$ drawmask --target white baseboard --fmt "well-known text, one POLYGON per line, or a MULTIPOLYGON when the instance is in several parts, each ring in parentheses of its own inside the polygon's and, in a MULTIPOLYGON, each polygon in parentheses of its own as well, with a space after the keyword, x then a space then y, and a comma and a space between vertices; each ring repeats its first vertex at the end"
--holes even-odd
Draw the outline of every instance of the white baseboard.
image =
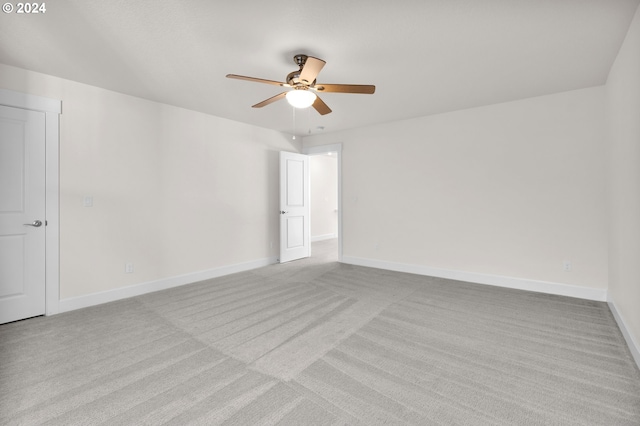
POLYGON ((630 332, 614 301, 609 298, 608 303, 610 309, 626 341, 632 356, 640 369, 640 344, 636 342, 634 338, 630 332))
POLYGON ((328 234, 313 236, 310 237, 311 242, 324 241, 322 240, 334 239, 338 237, 338 235, 334 233, 335 234, 328 234))
POLYGON ((383 261, 347 256, 343 256, 342 263, 395 271, 436 277, 509 288, 566 296, 597 301, 607 301, 607 289, 590 288, 557 283, 502 276, 444 269, 415 265, 383 261))
POLYGON ((235 273, 263 267, 277 262, 276 258, 273 257, 216 268, 142 283, 134 285, 86 295, 59 300, 59 311, 60 313, 92 306, 162 290, 180 286, 235 273))

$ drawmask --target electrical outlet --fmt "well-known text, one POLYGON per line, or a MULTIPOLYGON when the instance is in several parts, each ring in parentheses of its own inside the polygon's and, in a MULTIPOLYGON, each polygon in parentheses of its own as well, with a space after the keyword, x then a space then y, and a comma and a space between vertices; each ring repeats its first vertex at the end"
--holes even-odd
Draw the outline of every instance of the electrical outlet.
POLYGON ((83 206, 86 207, 93 207, 93 197, 91 196, 84 196, 83 199, 83 206))
POLYGON ((125 273, 133 273, 134 271, 134 264, 132 263, 126 263, 125 266, 125 273))
POLYGON ((566 272, 568 272, 572 270, 572 265, 570 261, 566 260, 564 261, 563 262, 563 270, 566 272))

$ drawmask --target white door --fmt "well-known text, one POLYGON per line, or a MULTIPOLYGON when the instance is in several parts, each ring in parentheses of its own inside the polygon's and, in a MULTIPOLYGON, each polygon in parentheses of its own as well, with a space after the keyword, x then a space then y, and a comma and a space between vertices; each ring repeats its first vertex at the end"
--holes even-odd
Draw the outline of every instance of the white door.
POLYGON ((0 106, 0 324, 30 317, 45 314, 45 122, 45 113, 0 106))
POLYGON ((287 152, 280 152, 280 263, 286 262, 310 256, 310 185, 309 156, 287 152))

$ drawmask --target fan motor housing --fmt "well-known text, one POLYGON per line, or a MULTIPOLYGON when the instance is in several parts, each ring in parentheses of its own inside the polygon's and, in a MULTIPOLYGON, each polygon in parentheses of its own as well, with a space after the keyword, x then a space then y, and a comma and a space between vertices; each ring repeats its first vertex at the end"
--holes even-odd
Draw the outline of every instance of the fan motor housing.
POLYGON ((293 87, 297 88, 306 87, 311 87, 315 85, 316 81, 317 80, 315 80, 309 84, 305 84, 300 78, 300 74, 301 72, 302 71, 298 70, 292 72, 287 75, 286 82, 293 87))
POLYGON ((286 80, 288 84, 294 87, 304 86, 305 85, 300 78, 300 70, 298 70, 292 72, 288 74, 286 80))
POLYGON ((305 84, 300 78, 300 75, 305 64, 309 56, 301 54, 298 54, 293 57, 294 62, 299 66, 299 70, 293 71, 287 75, 286 82, 290 85, 296 88, 309 87, 314 85, 316 81, 315 80, 309 84, 305 84))

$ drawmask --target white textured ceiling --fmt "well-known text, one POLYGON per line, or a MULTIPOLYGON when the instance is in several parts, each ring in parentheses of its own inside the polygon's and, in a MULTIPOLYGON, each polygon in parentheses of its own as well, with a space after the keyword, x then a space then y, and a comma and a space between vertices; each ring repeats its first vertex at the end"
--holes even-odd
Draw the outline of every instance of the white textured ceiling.
POLYGON ((281 81, 297 67, 292 60, 293 54, 302 53, 324 59, 327 63, 318 78, 318 83, 374 84, 377 88, 375 95, 322 94, 322 98, 334 111, 322 117, 312 109, 297 110, 295 134, 317 133, 320 125, 326 132, 525 98, 604 84, 640 0, 326 0, 322 1, 172 0, 49 0, 45 14, 35 15, 0 14, 0 63, 7 64, 288 133, 294 132, 292 108, 283 100, 258 110, 250 106, 282 91, 280 87, 224 78, 231 73, 281 81))

